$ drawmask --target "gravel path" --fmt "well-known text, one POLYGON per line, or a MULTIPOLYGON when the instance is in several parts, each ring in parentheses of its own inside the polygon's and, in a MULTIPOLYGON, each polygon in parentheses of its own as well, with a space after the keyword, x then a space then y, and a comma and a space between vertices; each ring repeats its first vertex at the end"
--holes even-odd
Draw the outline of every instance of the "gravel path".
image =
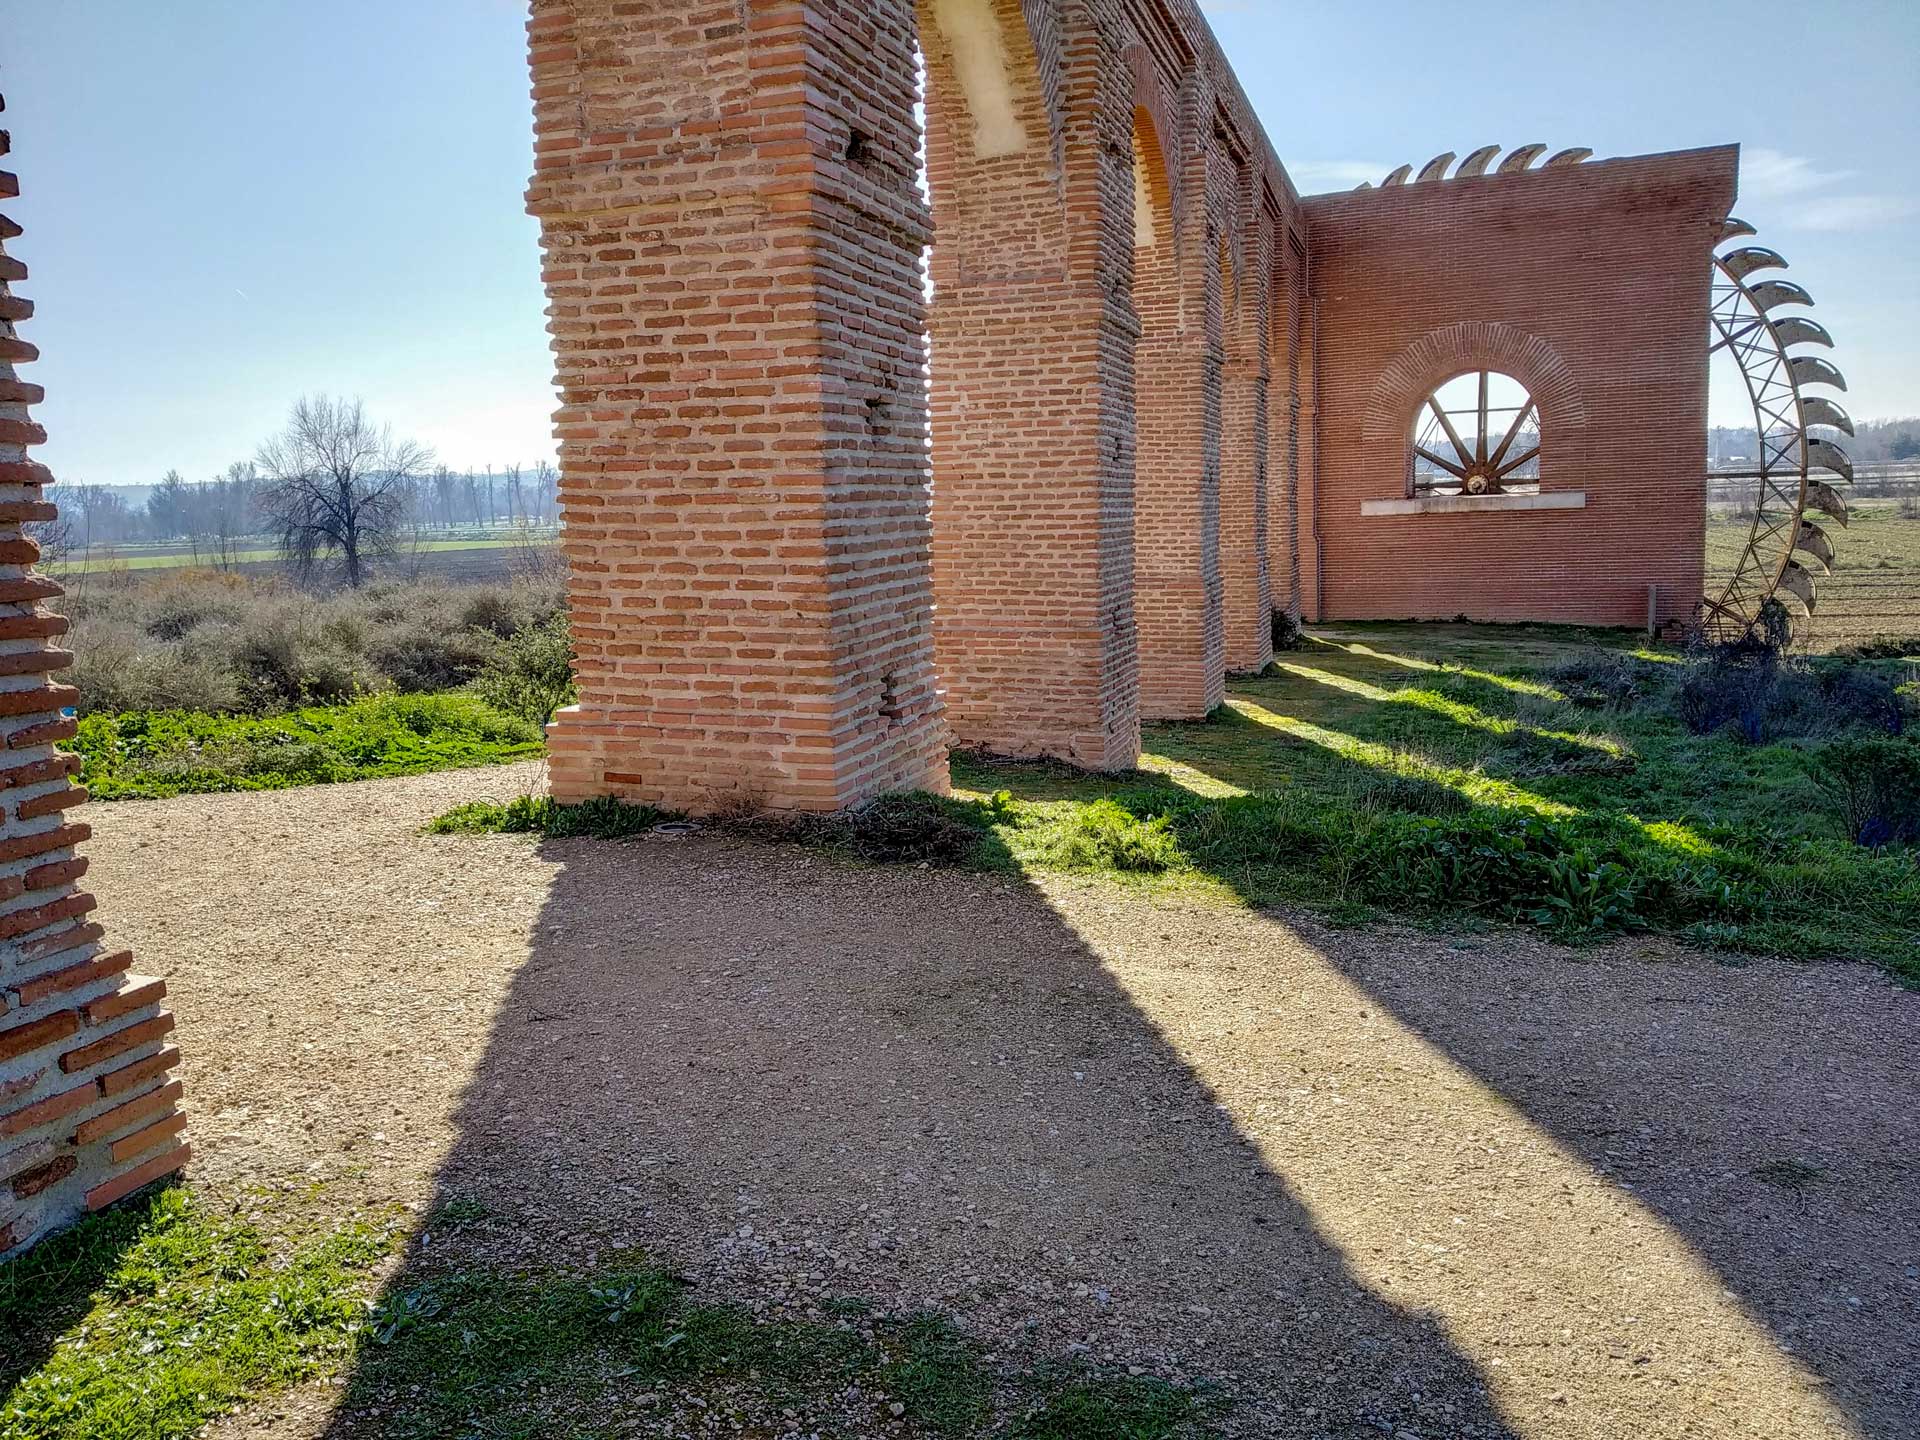
MULTIPOLYGON (((419 825, 452 804, 532 784, 533 766, 288 792, 90 807, 94 883, 110 925, 172 986, 200 1184, 217 1189, 346 1176, 400 1201, 467 1194, 497 1212, 487 1241, 504 1262, 652 1249, 722 1294, 805 1313, 831 1294, 950 1311, 1012 1364, 1077 1353, 1174 1377, 1221 1380, 1242 1399, 1232 1425, 1244 1436, 1920 1436, 1920 1083, 1913 1056, 1920 1001, 1865 967, 1726 966, 1647 942, 1576 954, 1509 935, 1454 939, 1159 901, 1118 885, 847 868, 802 850, 712 836, 632 843, 420 836, 419 825)), ((244 1417, 221 1432, 310 1436, 328 1430, 326 1395, 309 1392, 244 1417)))

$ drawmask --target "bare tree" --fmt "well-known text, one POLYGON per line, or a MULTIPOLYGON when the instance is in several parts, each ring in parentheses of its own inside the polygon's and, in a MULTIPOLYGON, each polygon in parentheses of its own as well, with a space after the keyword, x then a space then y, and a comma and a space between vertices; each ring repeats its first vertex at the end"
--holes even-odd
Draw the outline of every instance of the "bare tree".
POLYGON ((552 523, 556 517, 558 476, 554 466, 543 458, 535 467, 533 476, 538 516, 543 523, 552 523))
POLYGON ((390 550, 411 484, 433 459, 429 450, 410 440, 394 440, 388 427, 376 427, 365 417, 362 402, 303 396, 293 407, 285 433, 261 447, 257 462, 263 478, 257 501, 276 532, 281 553, 303 578, 311 576, 324 560, 338 559, 347 585, 358 588, 365 578, 368 559, 390 550))

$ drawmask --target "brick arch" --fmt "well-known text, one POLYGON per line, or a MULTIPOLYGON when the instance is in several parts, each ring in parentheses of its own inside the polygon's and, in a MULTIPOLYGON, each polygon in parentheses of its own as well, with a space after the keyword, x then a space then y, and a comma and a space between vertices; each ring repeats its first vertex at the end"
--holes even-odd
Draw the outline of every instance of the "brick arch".
POLYGON ((1132 139, 1136 181, 1135 192, 1135 244, 1138 249, 1142 232, 1141 199, 1145 198, 1148 208, 1146 224, 1162 263, 1171 266, 1176 258, 1173 194, 1174 173, 1165 164, 1166 148, 1162 129, 1146 105, 1136 105, 1132 115, 1132 139))
POLYGON ((1175 161, 1179 137, 1178 120, 1169 104, 1154 59, 1144 46, 1135 43, 1126 50, 1124 57, 1131 76, 1136 131, 1143 129, 1153 143, 1152 161, 1162 184, 1169 217, 1173 214, 1176 200, 1179 168, 1175 161), (1143 116, 1148 123, 1143 128, 1140 123, 1143 116))
POLYGON ((1509 374, 1526 386, 1539 406, 1544 449, 1550 427, 1556 438, 1555 451, 1562 460, 1583 452, 1587 420, 1584 397, 1571 367, 1543 338, 1499 322, 1464 322, 1433 330, 1409 346, 1381 371, 1368 406, 1364 434, 1369 441, 1401 439, 1409 435, 1413 414, 1436 387, 1464 371, 1486 369, 1509 374))

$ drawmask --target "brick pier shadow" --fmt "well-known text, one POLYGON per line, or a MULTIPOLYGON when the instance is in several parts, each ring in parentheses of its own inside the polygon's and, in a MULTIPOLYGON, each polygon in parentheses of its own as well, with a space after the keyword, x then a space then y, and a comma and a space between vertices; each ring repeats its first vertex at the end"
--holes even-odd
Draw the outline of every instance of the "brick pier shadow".
MULTIPOLYGON (((1368 1287, 1097 957, 1035 889, 1016 877, 844 865, 798 847, 706 836, 683 842, 544 841, 543 856, 562 861, 530 948, 458 1114, 460 1135, 437 1180, 439 1198, 486 1209, 484 1264, 506 1271, 633 1265, 642 1253, 691 1277, 696 1299, 863 1302, 886 1311, 943 1310, 1014 1369, 1072 1360, 1220 1383, 1235 1402, 1223 1425, 1233 1435, 1335 1437, 1392 1434, 1510 1437, 1478 1371, 1428 1316, 1398 1307, 1368 1287)), ((395 1433, 406 1399, 384 1393, 372 1349, 328 1431, 340 1437, 395 1433)), ((402 1295, 447 1272, 439 1249, 415 1245, 387 1290, 402 1295)))

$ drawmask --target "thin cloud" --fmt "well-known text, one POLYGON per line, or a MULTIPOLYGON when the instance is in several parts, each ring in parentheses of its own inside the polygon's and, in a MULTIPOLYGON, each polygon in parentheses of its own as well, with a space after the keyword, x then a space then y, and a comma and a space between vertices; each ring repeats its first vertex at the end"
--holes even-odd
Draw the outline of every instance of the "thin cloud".
POLYGON ((1857 172, 1846 169, 1823 169, 1813 160, 1765 147, 1753 147, 1743 150, 1740 183, 1741 200, 1771 205, 1781 225, 1790 230, 1840 232, 1874 229, 1911 215, 1920 207, 1913 199, 1894 195, 1849 192, 1834 194, 1831 188, 1853 178, 1857 172))
POLYGON ((1835 232, 1869 230, 1903 219, 1920 211, 1920 203, 1908 198, 1883 195, 1830 195, 1810 198, 1791 210, 1783 219, 1788 229, 1835 232))
POLYGON ((1742 152, 1740 186, 1743 198, 1762 201, 1799 195, 1847 180, 1855 173, 1850 170, 1823 170, 1810 158, 1791 155, 1771 148, 1745 147, 1742 152))
POLYGON ((1391 163, 1351 160, 1331 160, 1286 164, 1287 171, 1302 194, 1351 189, 1364 182, 1378 183, 1394 167, 1391 163))

